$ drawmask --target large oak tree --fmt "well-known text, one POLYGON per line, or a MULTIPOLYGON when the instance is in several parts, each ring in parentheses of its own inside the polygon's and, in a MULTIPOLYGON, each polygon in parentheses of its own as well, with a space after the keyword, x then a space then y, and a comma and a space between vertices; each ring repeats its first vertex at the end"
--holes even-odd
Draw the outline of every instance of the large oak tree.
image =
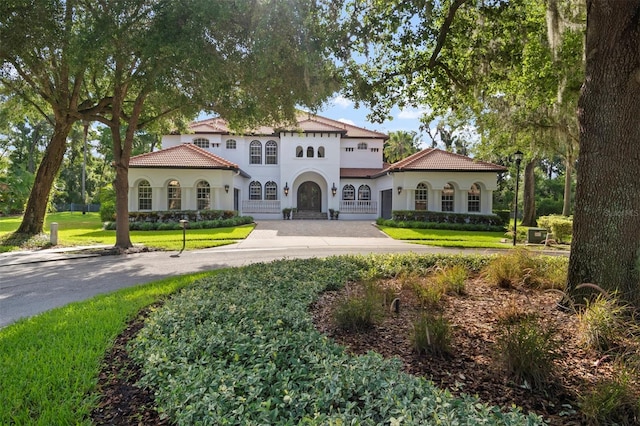
MULTIPOLYGON (((577 289, 582 282, 594 283, 608 290, 620 292, 624 298, 640 305, 640 191, 636 189, 640 162, 640 0, 586 0, 586 65, 583 71, 575 58, 581 47, 572 33, 558 30, 558 8, 571 6, 574 2, 549 1, 547 10, 549 34, 550 69, 537 66, 530 68, 540 74, 566 66, 549 85, 529 79, 529 87, 525 93, 508 90, 514 75, 536 56, 524 57, 523 40, 541 29, 538 22, 531 22, 532 14, 520 13, 536 3, 527 0, 497 1, 454 0, 436 1, 417 0, 382 2, 351 0, 347 25, 357 54, 344 59, 352 81, 347 94, 373 108, 373 118, 384 119, 392 105, 431 105, 435 113, 454 112, 458 117, 468 114, 473 117, 486 106, 487 99, 511 98, 517 102, 519 116, 528 122, 547 107, 550 112, 535 126, 539 129, 571 126, 571 101, 560 110, 560 103, 569 96, 565 89, 574 75, 585 75, 579 102, 579 149, 573 237, 567 288, 573 296, 583 296, 577 289), (573 60, 568 62, 559 62, 558 46, 553 39, 559 35, 573 37, 573 60), (553 93, 542 109, 529 107, 544 92, 553 93)), ((576 153, 568 137, 566 153, 569 162, 576 153)), ((547 132, 541 137, 556 137, 547 132)), ((584 287, 581 291, 591 291, 592 287, 584 287)))

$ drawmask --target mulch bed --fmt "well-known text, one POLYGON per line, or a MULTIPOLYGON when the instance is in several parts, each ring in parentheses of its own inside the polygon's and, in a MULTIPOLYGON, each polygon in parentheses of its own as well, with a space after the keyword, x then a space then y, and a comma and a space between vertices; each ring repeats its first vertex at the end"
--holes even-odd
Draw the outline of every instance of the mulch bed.
MULTIPOLYGON (((410 338, 413 322, 424 310, 411 290, 403 290, 399 293, 400 305, 399 313, 389 311, 380 323, 363 332, 345 332, 335 326, 332 313, 337 302, 353 291, 356 284, 350 284, 343 290, 324 293, 312 307, 312 315, 317 328, 357 355, 373 350, 387 357, 396 357, 402 360, 405 372, 432 380, 439 387, 448 389, 454 394, 464 393, 478 396, 483 402, 508 408, 514 403, 525 411, 541 414, 550 425, 580 425, 585 423, 577 409, 577 398, 580 393, 591 388, 596 381, 614 375, 612 359, 581 350, 576 332, 577 318, 559 307, 557 293, 517 289, 507 289, 490 286, 478 278, 467 284, 466 295, 445 296, 439 305, 439 310, 453 325, 452 353, 444 356, 420 355, 414 351, 410 338), (495 362, 494 345, 499 314, 503 310, 515 306, 539 314, 542 320, 556 327, 561 344, 555 370, 548 382, 541 389, 532 389, 507 377, 499 364, 495 362)), ((132 362, 125 347, 142 326, 148 309, 135 319, 117 339, 113 348, 107 355, 99 379, 98 392, 101 396, 98 408, 92 414, 92 420, 98 425, 171 425, 167 419, 161 419, 155 409, 153 394, 148 390, 138 388, 135 383, 140 376, 140 368, 132 362)))

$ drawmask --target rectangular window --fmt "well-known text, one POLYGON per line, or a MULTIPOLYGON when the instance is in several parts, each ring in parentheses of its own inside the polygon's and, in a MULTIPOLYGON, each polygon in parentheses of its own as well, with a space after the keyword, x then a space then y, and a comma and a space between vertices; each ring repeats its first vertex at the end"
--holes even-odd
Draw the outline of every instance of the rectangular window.
POLYGON ((442 211, 445 212, 453 212, 454 210, 454 205, 453 194, 443 194, 442 197, 442 211))
POLYGON ((171 187, 171 185, 168 189, 168 210, 181 210, 181 187, 171 187))
POLYGON ((471 212, 480 212, 480 199, 479 195, 471 194, 469 194, 468 201, 468 211, 471 212))
POLYGON ((226 149, 236 149, 237 145, 236 141, 234 140, 227 140, 226 143, 226 149))
POLYGON ((379 152, 379 148, 371 148, 370 151, 373 152, 379 152))
POLYGON ((138 210, 152 210, 152 187, 139 187, 139 205, 138 210))
POLYGON ((346 147, 345 150, 347 152, 353 152, 354 150, 354 148, 352 147, 346 147))

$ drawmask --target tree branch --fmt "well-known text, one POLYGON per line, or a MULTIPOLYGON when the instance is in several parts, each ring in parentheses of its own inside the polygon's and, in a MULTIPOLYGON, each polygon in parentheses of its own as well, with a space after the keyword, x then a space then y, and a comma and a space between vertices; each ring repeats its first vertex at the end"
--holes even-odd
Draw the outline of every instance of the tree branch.
POLYGON ((437 63, 439 54, 443 47, 446 40, 447 35, 451 25, 454 21, 455 15, 459 7, 469 0, 455 0, 449 9, 448 14, 441 26, 439 32, 437 42, 428 64, 428 68, 433 68, 437 63))

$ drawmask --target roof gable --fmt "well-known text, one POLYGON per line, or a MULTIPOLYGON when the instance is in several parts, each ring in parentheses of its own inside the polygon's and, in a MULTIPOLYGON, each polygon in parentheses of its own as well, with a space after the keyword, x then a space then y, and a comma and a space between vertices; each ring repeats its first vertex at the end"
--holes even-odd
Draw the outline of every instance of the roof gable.
POLYGON ((487 162, 479 161, 463 155, 450 152, 435 148, 431 148, 423 150, 395 163, 390 165, 385 171, 453 171, 462 172, 466 171, 481 172, 502 172, 508 169, 502 166, 487 162))
POLYGON ((132 157, 129 163, 129 167, 138 168, 193 168, 216 169, 230 169, 237 170, 238 166, 220 157, 194 145, 189 143, 182 144, 158 151, 147 153, 132 157))
MULTIPOLYGON (((352 138, 365 138, 388 139, 387 134, 369 130, 356 126, 310 113, 308 112, 299 112, 296 118, 296 125, 270 126, 260 126, 254 129, 246 129, 243 134, 252 135, 274 136, 283 131, 293 132, 316 133, 342 133, 343 137, 352 138)), ((227 122, 223 119, 218 117, 194 122, 189 125, 189 129, 195 133, 226 134, 232 134, 227 122)))

